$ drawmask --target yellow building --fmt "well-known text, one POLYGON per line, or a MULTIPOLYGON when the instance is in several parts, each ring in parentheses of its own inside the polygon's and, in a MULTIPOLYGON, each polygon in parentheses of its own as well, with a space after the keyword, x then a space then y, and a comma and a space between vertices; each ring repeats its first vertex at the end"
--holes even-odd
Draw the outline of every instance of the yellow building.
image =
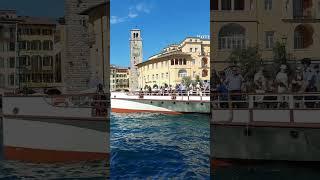
POLYGON ((151 57, 147 61, 137 64, 139 75, 139 87, 143 88, 147 85, 153 87, 155 84, 159 87, 164 86, 165 84, 174 86, 182 82, 183 77, 189 76, 194 81, 198 75, 201 80, 210 80, 210 43, 209 39, 204 39, 197 37, 188 37, 179 44, 174 44, 164 48, 162 52, 151 57))
POLYGON ((284 1, 276 0, 211 0, 211 36, 214 40, 210 47, 213 49, 211 58, 215 64, 215 68, 222 69, 225 65, 221 65, 226 62, 232 50, 236 48, 245 48, 249 46, 258 46, 263 60, 272 60, 273 56, 273 47, 277 41, 286 44, 286 48, 289 55, 288 58, 293 61, 305 58, 310 58, 313 60, 320 60, 320 53, 319 49, 320 45, 320 20, 320 3, 316 0, 288 0, 284 1))

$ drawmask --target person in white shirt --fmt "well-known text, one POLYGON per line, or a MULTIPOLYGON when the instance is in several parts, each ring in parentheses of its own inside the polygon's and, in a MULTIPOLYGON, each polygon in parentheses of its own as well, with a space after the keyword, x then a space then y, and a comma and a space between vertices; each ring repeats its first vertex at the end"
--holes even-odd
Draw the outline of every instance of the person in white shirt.
POLYGON ((276 76, 276 82, 278 85, 278 93, 283 93, 287 92, 288 88, 288 77, 286 72, 287 66, 283 64, 283 65, 280 66, 280 70, 276 76))
POLYGON ((197 95, 200 95, 201 93, 201 87, 200 82, 197 82, 196 87, 197 95))
POLYGON ((264 92, 266 89, 266 79, 263 73, 264 72, 264 68, 265 67, 261 66, 258 71, 254 76, 254 83, 256 87, 256 93, 257 91, 261 92, 264 92))
MULTIPOLYGON (((225 81, 226 84, 228 88, 228 90, 231 94, 235 94, 236 95, 231 95, 231 100, 233 101, 237 101, 241 100, 241 94, 240 96, 241 90, 241 88, 244 81, 244 79, 240 73, 237 67, 233 66, 235 67, 232 67, 232 75, 227 77, 225 81)), ((233 105, 238 107, 240 105, 237 103, 232 103, 233 105)))

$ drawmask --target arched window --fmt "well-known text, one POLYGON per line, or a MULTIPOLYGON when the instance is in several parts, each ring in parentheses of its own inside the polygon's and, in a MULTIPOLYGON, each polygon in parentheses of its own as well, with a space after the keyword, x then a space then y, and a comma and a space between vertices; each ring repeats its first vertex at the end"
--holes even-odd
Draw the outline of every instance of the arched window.
POLYGON ((229 24, 224 26, 220 29, 218 36, 218 48, 221 49, 230 49, 245 48, 246 46, 245 36, 246 32, 245 28, 238 24, 232 23, 229 24))
POLYGON ((208 70, 204 69, 203 71, 202 69, 202 77, 207 77, 208 75, 208 70))
POLYGON ((314 31, 312 26, 307 24, 301 24, 296 27, 294 33, 294 48, 297 49, 302 49, 307 48, 311 45, 313 44, 313 35, 314 31))
POLYGON ((201 61, 202 67, 207 67, 208 65, 208 59, 205 57, 203 57, 201 61))
POLYGON ((184 69, 180 69, 178 72, 178 77, 182 77, 180 78, 188 76, 187 71, 184 69))

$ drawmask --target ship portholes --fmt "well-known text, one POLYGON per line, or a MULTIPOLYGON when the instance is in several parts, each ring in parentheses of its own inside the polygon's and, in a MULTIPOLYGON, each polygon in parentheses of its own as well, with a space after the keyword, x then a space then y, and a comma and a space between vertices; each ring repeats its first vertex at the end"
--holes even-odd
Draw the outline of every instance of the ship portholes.
POLYGON ((13 112, 14 116, 15 115, 19 113, 19 108, 15 107, 12 112, 13 112))
POLYGON ((201 103, 199 103, 203 106, 205 104, 201 103))
POLYGON ((186 102, 186 104, 189 104, 189 102, 186 102))
POLYGON ((150 101, 150 104, 154 103, 152 102, 154 101, 150 101))
POLYGON ((163 100, 161 103, 162 104, 164 104, 163 100))
POLYGON ((176 104, 176 102, 173 102, 173 104, 176 104))
POLYGON ((299 132, 297 131, 290 131, 290 136, 295 139, 297 139, 299 136, 299 132))

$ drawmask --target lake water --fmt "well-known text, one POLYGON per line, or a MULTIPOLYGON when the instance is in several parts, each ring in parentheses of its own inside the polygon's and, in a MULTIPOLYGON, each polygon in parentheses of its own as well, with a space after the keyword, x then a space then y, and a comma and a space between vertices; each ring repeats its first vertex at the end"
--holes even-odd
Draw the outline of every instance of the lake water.
POLYGON ((143 114, 112 114, 111 119, 111 163, 110 167, 111 173, 111 179, 131 179, 135 178, 140 179, 158 179, 160 178, 167 179, 171 178, 176 179, 210 179, 210 164, 209 160, 210 146, 210 137, 209 115, 192 114, 176 115, 150 114, 141 113, 143 114))

